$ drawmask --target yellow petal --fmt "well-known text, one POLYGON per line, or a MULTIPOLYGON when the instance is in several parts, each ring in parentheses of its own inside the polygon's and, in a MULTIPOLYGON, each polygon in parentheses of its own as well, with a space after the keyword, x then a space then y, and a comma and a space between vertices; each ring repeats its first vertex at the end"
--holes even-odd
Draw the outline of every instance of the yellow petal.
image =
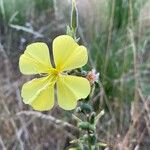
POLYGON ((87 62, 88 59, 87 50, 84 46, 79 46, 72 37, 71 37, 67 35, 61 35, 54 39, 53 44, 53 48, 54 60, 57 70, 64 71, 73 69, 78 68, 84 66, 87 62))
POLYGON ((52 108, 54 104, 54 81, 53 83, 50 76, 47 77, 43 77, 38 79, 37 78, 30 81, 24 84, 22 88, 21 95, 23 98, 24 103, 27 104, 31 105, 35 110, 43 111, 48 110, 52 108))
POLYGON ((35 43, 28 45, 24 53, 25 54, 22 54, 19 60, 19 65, 20 71, 24 74, 35 74, 44 73, 48 73, 50 68, 52 68, 50 61, 49 50, 46 44, 44 43, 36 42, 38 43, 35 43))
POLYGON ((63 75, 61 76, 60 76, 57 82, 57 89, 58 103, 60 107, 66 110, 71 110, 75 108, 77 104, 77 100, 82 99, 80 98, 85 98, 89 95, 90 91, 90 85, 88 80, 84 78, 80 77, 73 76, 67 75, 68 76, 63 75))

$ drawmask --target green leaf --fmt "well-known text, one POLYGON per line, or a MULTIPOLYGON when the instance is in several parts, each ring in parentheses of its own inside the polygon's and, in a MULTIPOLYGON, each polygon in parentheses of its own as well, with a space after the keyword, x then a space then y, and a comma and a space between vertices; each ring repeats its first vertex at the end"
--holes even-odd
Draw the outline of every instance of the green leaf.
POLYGON ((90 124, 89 122, 81 122, 78 124, 79 128, 81 128, 83 130, 88 130, 95 131, 95 126, 90 124))
POLYGON ((71 116, 78 122, 82 122, 82 120, 76 116, 74 115, 71 116))
POLYGON ((69 148, 69 150, 81 150, 77 147, 71 147, 73 148, 69 148))
POLYGON ((108 144, 101 142, 99 142, 95 145, 102 147, 106 147, 107 145, 108 144))
POLYGON ((101 117, 105 114, 105 111, 103 109, 96 117, 95 121, 96 125, 97 123, 101 117))

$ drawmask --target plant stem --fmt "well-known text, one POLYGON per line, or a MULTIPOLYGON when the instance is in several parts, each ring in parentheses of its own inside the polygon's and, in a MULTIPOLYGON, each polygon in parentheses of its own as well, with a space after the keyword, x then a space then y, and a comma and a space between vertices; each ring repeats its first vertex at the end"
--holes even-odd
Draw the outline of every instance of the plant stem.
MULTIPOLYGON (((88 144, 89 150, 92 150, 92 146, 90 142, 90 140, 88 140, 88 144)), ((90 139, 90 134, 88 130, 88 139, 90 139)))

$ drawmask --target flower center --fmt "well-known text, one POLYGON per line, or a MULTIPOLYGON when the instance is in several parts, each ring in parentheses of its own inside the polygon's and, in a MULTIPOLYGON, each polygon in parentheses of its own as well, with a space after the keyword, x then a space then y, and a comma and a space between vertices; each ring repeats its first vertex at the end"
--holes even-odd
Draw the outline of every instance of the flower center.
POLYGON ((50 69, 48 74, 51 76, 58 76, 59 75, 59 71, 57 69, 53 68, 50 69))

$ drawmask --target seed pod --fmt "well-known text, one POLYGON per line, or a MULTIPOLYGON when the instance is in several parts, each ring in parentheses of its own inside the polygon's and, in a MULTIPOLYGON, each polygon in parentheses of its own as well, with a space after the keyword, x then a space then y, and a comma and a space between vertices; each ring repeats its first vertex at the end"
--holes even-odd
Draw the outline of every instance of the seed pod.
POLYGON ((71 26, 74 31, 76 31, 77 27, 78 27, 78 11, 76 7, 76 3, 75 0, 72 0, 72 7, 71 20, 71 26))

